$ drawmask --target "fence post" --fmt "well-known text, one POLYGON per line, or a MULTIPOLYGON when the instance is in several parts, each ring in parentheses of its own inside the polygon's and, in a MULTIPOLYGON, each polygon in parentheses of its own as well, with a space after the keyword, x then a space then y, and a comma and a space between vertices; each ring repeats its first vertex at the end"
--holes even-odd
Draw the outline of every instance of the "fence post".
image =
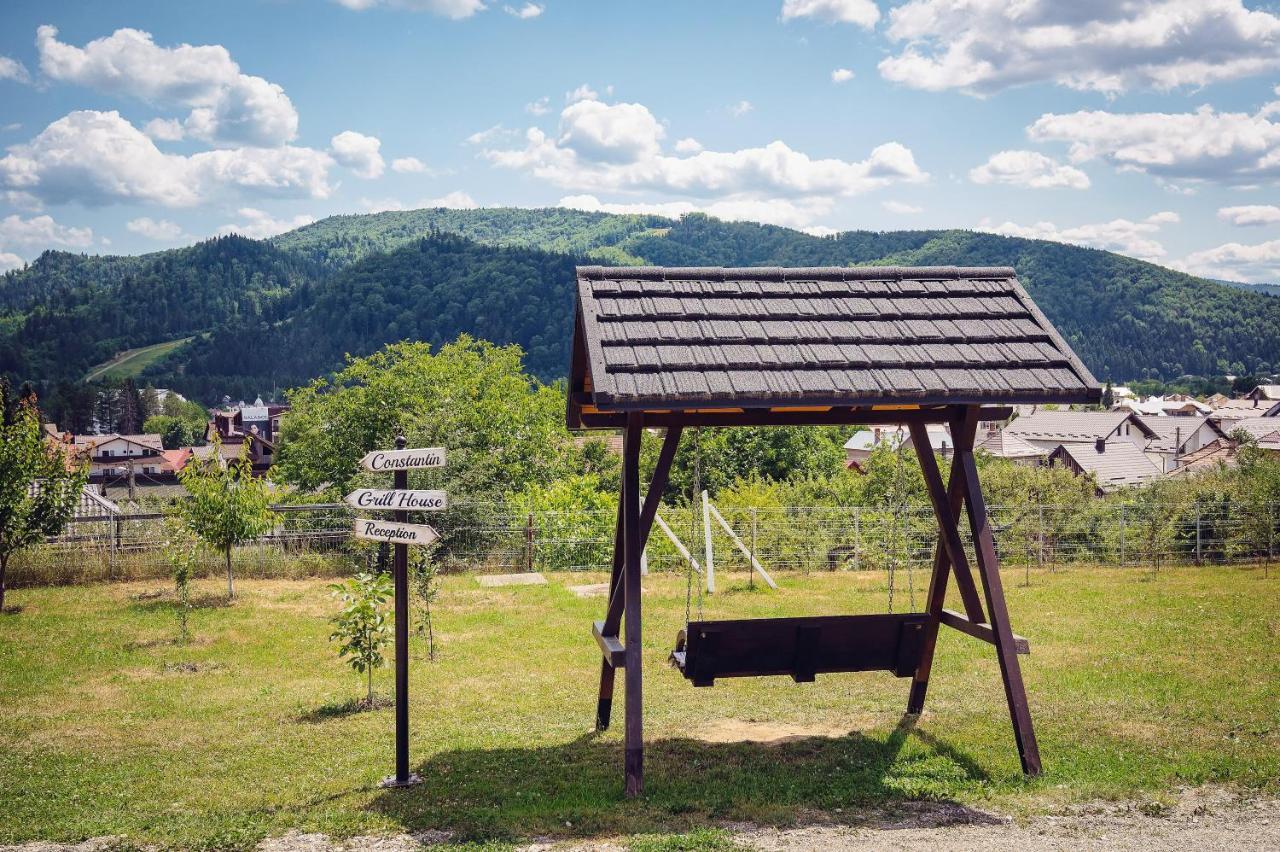
POLYGON ((854 507, 854 558, 855 570, 862 570, 861 559, 860 507, 854 507))
POLYGON ((1202 565, 1202 536, 1201 513, 1201 507, 1198 499, 1196 502, 1195 533, 1195 560, 1197 565, 1202 565))
POLYGON ((528 512, 524 533, 525 533, 525 554, 524 565, 525 571, 529 572, 533 572, 534 531, 534 516, 533 512, 528 512))
POLYGON ((1038 529, 1039 533, 1038 552, 1038 567, 1043 569, 1045 558, 1045 539, 1044 516, 1044 509, 1043 505, 1038 505, 1038 529))
POLYGON ((108 579, 114 580, 115 576, 115 566, 121 539, 120 521, 118 515, 112 515, 112 525, 109 551, 108 556, 108 579))
POLYGON ((714 562, 713 545, 708 492, 704 489, 701 494, 702 502, 702 511, 704 542, 704 563, 706 575, 706 588, 709 593, 715 593, 714 562))
MULTIPOLYGON (((757 545, 757 507, 751 507, 751 533, 750 556, 750 562, 758 562, 756 553, 757 545)), ((748 576, 749 588, 754 588, 754 570, 750 570, 754 567, 749 565, 748 576)))
POLYGON ((1121 503, 1120 510, 1120 536, 1119 549, 1120 567, 1124 567, 1126 563, 1125 558, 1126 514, 1126 506, 1121 503))

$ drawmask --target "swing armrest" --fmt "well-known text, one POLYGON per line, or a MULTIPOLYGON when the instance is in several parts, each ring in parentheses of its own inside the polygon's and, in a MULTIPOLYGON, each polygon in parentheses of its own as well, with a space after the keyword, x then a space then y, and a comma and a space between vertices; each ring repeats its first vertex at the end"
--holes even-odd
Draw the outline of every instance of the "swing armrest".
POLYGON ((605 662, 614 668, 625 668, 625 647, 617 636, 607 636, 603 634, 604 625, 602 621, 594 621, 592 629, 592 633, 601 649, 605 662))
MULTIPOLYGON (((950 609, 943 609, 940 615, 940 622, 970 636, 977 638, 995 646, 996 640, 993 628, 989 623, 974 623, 963 615, 950 609)), ((1016 653, 1022 655, 1030 655, 1029 640, 1015 634, 1013 638, 1016 653)))

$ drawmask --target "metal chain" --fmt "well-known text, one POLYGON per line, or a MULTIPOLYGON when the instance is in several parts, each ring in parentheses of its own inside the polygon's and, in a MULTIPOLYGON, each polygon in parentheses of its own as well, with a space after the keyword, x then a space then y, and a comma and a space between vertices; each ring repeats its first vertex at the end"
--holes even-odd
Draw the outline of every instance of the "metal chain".
MULTIPOLYGON (((694 433, 695 461, 694 466, 694 477, 691 484, 690 503, 690 511, 691 523, 689 543, 692 548, 697 527, 697 496, 701 478, 700 461, 700 428, 695 428, 694 433)), ((685 625, 689 624, 691 612, 692 591, 694 571, 691 558, 687 564, 686 575, 685 625)), ((701 602, 699 609, 701 614, 701 602)))

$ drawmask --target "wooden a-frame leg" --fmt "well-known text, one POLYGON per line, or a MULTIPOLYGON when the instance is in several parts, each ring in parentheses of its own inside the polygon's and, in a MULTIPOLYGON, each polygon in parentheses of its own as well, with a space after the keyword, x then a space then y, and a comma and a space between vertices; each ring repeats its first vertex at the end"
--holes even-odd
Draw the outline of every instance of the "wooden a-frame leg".
MULTIPOLYGON (((646 542, 666 485, 682 431, 680 426, 668 428, 639 517, 642 536, 641 551, 646 542)), ((620 498, 616 525, 611 575, 609 586, 607 611, 601 629, 601 635, 617 638, 624 609, 623 576, 624 548, 622 510, 625 504, 620 498)), ((616 669, 607 659, 602 658, 597 707, 596 730, 606 730, 610 724, 616 669)))
MULTIPOLYGON (((907 714, 919 714, 923 711, 952 563, 944 534, 948 521, 954 530, 962 507, 963 484, 958 465, 953 463, 946 492, 945 513, 941 511, 932 487, 930 493, 939 527, 940 537, 935 549, 932 573, 926 603, 927 622, 925 626, 921 658, 913 678, 908 701, 907 714)), ((918 437, 913 430, 912 439, 920 458, 927 485, 931 485, 929 473, 924 468, 929 468, 940 487, 941 480, 927 435, 927 430, 921 426, 918 437)), ((961 589, 967 612, 972 620, 977 608, 978 621, 982 621, 980 606, 967 563, 957 570, 957 584, 961 589), (966 590, 961 577, 968 581, 966 590)), ((977 424, 960 419, 952 423, 952 443, 957 443, 966 437, 971 445, 977 424)))
MULTIPOLYGON (((1038 776, 1042 770, 1039 753, 1002 585, 993 533, 981 489, 973 453, 972 435, 965 443, 957 441, 954 465, 959 469, 963 479, 967 512, 974 542, 976 560, 985 594, 990 621, 995 637, 995 646, 1023 772, 1029 776, 1038 776)), ((977 411, 971 408, 966 415, 966 420, 976 420, 977 411)))
POLYGON ((642 414, 628 413, 624 440, 622 483, 622 508, 624 548, 623 580, 625 607, 625 792, 628 797, 640 796, 643 791, 643 745, 641 575, 642 536, 640 526, 639 483, 639 458, 642 433, 642 414))

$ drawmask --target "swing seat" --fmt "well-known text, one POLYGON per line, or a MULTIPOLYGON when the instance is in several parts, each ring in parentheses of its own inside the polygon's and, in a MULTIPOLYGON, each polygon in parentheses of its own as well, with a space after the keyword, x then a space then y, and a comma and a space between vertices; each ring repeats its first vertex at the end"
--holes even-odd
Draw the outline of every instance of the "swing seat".
POLYGON ((901 678, 914 675, 920 661, 928 615, 924 613, 907 613, 706 621, 692 621, 678 634, 676 647, 669 659, 694 686, 712 686, 716 678, 789 675, 797 682, 813 682, 817 674, 886 670, 901 678))

